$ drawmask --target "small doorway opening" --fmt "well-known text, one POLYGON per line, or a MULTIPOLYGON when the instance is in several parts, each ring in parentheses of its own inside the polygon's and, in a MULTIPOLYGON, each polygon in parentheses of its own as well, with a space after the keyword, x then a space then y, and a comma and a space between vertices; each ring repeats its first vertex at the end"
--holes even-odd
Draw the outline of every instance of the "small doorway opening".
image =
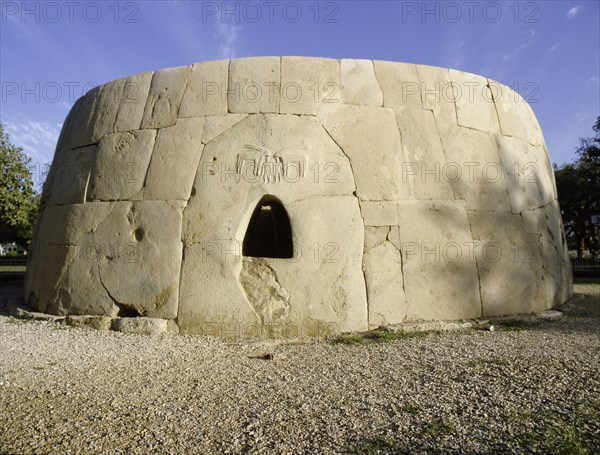
POLYGON ((279 199, 271 195, 265 195, 258 203, 253 212, 243 241, 242 252, 244 256, 276 258, 293 258, 293 245, 290 221, 287 212, 279 199))

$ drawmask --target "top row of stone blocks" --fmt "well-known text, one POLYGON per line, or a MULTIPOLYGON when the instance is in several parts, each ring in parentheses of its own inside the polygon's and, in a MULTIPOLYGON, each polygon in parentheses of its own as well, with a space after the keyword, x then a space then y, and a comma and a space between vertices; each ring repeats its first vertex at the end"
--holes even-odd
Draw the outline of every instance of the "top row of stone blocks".
POLYGON ((303 57, 256 57, 240 59, 202 62, 188 66, 164 69, 153 73, 148 72, 113 81, 93 89, 77 101, 68 116, 58 145, 59 149, 70 149, 98 143, 106 134, 143 129, 155 129, 173 126, 179 118, 234 114, 273 113, 315 116, 322 105, 337 105, 341 104, 390 108, 400 114, 406 108, 432 110, 437 121, 475 129, 489 133, 515 136, 534 145, 543 145, 541 131, 529 104, 510 88, 477 75, 435 67, 403 63, 354 59, 334 59, 303 57))

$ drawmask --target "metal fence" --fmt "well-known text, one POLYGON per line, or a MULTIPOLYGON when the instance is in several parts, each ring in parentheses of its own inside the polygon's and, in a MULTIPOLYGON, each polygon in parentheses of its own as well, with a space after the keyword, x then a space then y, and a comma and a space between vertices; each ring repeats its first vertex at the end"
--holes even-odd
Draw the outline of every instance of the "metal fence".
POLYGON ((13 276, 15 277, 24 276, 26 268, 27 258, 26 256, 21 256, 19 257, 0 257, 0 276, 13 276))
POLYGON ((574 276, 575 275, 600 276, 600 259, 596 258, 571 258, 571 263, 574 276))

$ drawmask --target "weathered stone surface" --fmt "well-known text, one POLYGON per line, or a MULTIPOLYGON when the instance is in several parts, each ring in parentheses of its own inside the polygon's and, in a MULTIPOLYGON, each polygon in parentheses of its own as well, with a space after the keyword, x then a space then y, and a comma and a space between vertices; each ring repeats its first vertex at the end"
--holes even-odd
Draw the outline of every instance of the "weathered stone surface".
POLYGON ((516 137, 526 141, 533 145, 540 146, 544 146, 544 141, 540 126, 528 102, 522 98, 519 94, 510 88, 497 82, 487 79, 492 93, 501 129, 502 135, 516 137))
POLYGON ((177 125, 159 130, 146 179, 144 194, 144 200, 185 200, 189 198, 193 182, 203 148, 201 140, 203 132, 204 120, 201 116, 193 118, 182 118, 178 120, 177 125))
POLYGON ((440 165, 439 178, 451 184, 455 197, 466 201, 468 209, 480 209, 510 212, 510 202, 508 198, 508 193, 506 177, 497 142, 493 135, 453 124, 440 123, 438 126, 446 157, 446 163, 440 165))
POLYGON ((241 121, 205 146, 191 192, 192 196, 184 212, 183 239, 186 245, 205 240, 232 239, 238 234, 243 216, 250 216, 258 200, 265 194, 275 195, 283 201, 297 200, 320 195, 351 195, 355 188, 350 165, 347 158, 314 118, 265 114, 251 116, 241 121), (215 197, 203 197, 210 194, 215 197))
POLYGON ((130 132, 116 133, 104 136, 98 146, 95 166, 86 200, 95 201, 109 201, 138 199, 137 195, 142 189, 155 142, 156 130, 138 130, 130 132))
POLYGON ((356 193, 361 200, 396 200, 398 196, 397 175, 398 160, 400 153, 400 140, 394 110, 367 106, 346 106, 322 105, 318 117, 323 126, 348 157, 356 179, 356 193))
POLYGON ((365 226, 365 237, 364 252, 386 241, 390 232, 390 226, 365 226))
POLYGON ((149 91, 153 73, 151 72, 146 72, 127 77, 124 84, 119 105, 114 124, 114 132, 120 132, 136 130, 140 128, 149 91))
POLYGON ((133 318, 117 318, 112 321, 112 330, 130 334, 159 334, 167 332, 167 320, 158 318, 135 317, 133 318))
POLYGON ((383 91, 383 106, 391 108, 399 111, 407 108, 416 108, 421 109, 422 105, 420 87, 417 69, 417 65, 411 64, 374 60, 373 63, 376 76, 379 84, 383 91))
POLYGON ((341 96, 343 103, 348 104, 360 105, 383 106, 383 93, 375 75, 372 60, 354 59, 342 59, 340 64, 341 74, 341 96))
POLYGON ((488 85, 488 80, 480 76, 451 69, 449 73, 451 81, 455 84, 457 91, 457 95, 455 98, 457 117, 459 125, 491 133, 498 133, 500 128, 491 90, 488 85))
POLYGON ((368 321, 369 329, 383 325, 400 323, 405 319, 407 307, 403 284, 402 259, 399 250, 390 242, 386 241, 365 252, 363 259, 363 268, 367 285, 368 313, 368 321))
POLYGON ((179 117, 191 117, 211 115, 221 115, 227 113, 227 89, 229 60, 218 60, 208 62, 196 63, 192 67, 179 112, 179 117))
POLYGON ((319 105, 324 103, 341 104, 341 96, 340 65, 339 60, 320 58, 295 57, 281 57, 281 91, 280 112, 285 114, 316 115, 319 105))
POLYGON ((77 101, 66 119, 44 188, 28 260, 24 301, 37 311, 69 319, 68 323, 106 329, 109 324, 124 331, 197 333, 231 338, 319 336, 378 327, 443 327, 438 320, 458 320, 542 311, 564 303, 572 293, 571 269, 550 160, 535 118, 528 105, 501 97, 492 82, 477 76, 441 68, 377 61, 262 57, 205 63, 131 76, 94 89, 77 101))
POLYGON ((141 129, 154 128, 162 128, 174 125, 177 119, 180 105, 187 82, 191 67, 189 66, 170 68, 161 70, 153 74, 151 83, 141 123, 141 129))
POLYGON ((417 71, 419 78, 420 90, 423 109, 432 110, 437 121, 449 123, 457 123, 457 117, 455 103, 455 98, 457 95, 456 87, 451 82, 448 69, 423 65, 417 65, 417 71))
POLYGON ((361 201, 360 203, 361 213, 364 220, 365 226, 390 226, 398 224, 397 203, 394 201, 361 201))
POLYGON ((255 57, 253 58, 230 60, 227 99, 229 113, 279 113, 280 95, 280 57, 255 57))
POLYGON ((512 314, 536 312, 546 310, 547 298, 545 285, 542 279, 539 244, 535 235, 528 234, 521 216, 508 213, 477 211, 469 211, 469 219, 473 235, 474 249, 480 280, 481 295, 484 317, 501 316, 512 314))
POLYGON ((93 120, 94 109, 100 94, 100 87, 95 87, 90 90, 84 95, 76 101, 72 109, 73 115, 69 117, 68 133, 64 137, 63 143, 61 145, 61 150, 77 148, 93 144, 92 138, 94 125, 93 120))
POLYGON ((122 78, 108 83, 101 86, 97 100, 94 107, 94 112, 91 121, 91 143, 98 143, 104 136, 113 132, 118 109, 126 79, 122 78))
POLYGON ((435 120, 432 112, 427 110, 407 108, 397 113, 397 121, 402 141, 402 156, 398 172, 399 199, 453 199, 453 190, 450 179, 444 174, 447 167, 447 159, 438 132, 435 120))
POLYGON ((53 171, 52 185, 48 199, 48 205, 84 203, 86 200, 90 178, 95 165, 97 150, 97 146, 90 146, 71 150, 63 150, 58 152, 52 164, 53 171))
POLYGON ((92 328, 98 330, 110 330, 113 319, 111 317, 103 316, 76 316, 72 315, 66 317, 65 321, 67 325, 75 327, 92 328))
POLYGON ((399 228, 402 241, 401 246, 405 289, 407 304, 406 320, 463 319, 473 318, 481 316, 481 304, 479 292, 479 280, 475 261, 468 253, 468 249, 472 242, 470 231, 466 228, 469 224, 465 201, 399 201, 399 228))
POLYGON ((122 310, 129 310, 145 316, 171 318, 176 317, 179 274, 181 259, 181 243, 180 239, 181 211, 173 208, 165 201, 98 203, 110 205, 110 211, 104 220, 89 232, 79 236, 79 240, 68 256, 59 263, 68 265, 53 282, 43 286, 48 303, 48 311, 56 314, 103 315, 114 317, 122 310))
POLYGON ((296 201, 283 201, 293 225, 294 257, 289 259, 249 258, 241 256, 243 238, 215 239, 200 241, 186 248, 184 256, 178 322, 182 332, 215 333, 226 336, 268 335, 275 331, 281 335, 321 335, 343 331, 364 330, 367 324, 366 295, 361 267, 363 230, 357 200, 352 196, 309 198, 296 201), (217 306, 208 306, 202 303, 216 299, 221 303, 217 306), (309 214, 313 216, 310 223, 302 222, 309 214), (340 223, 329 223, 329 217, 335 217, 340 223))
POLYGON ((204 117, 204 128, 202 136, 202 143, 206 144, 248 116, 248 114, 226 114, 228 115, 216 116, 210 116, 204 117))
POLYGON ((520 213, 525 210, 531 210, 545 205, 556 198, 553 181, 554 175, 545 150, 539 147, 535 147, 519 139, 505 136, 496 136, 506 178, 512 213, 520 213))

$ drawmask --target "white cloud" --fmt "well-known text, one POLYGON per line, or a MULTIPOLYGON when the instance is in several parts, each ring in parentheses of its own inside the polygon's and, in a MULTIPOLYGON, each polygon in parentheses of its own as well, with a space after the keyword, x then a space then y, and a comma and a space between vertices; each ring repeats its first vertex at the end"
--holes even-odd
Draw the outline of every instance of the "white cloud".
POLYGON ((552 53, 556 51, 558 47, 555 43, 554 45, 553 45, 549 48, 547 50, 548 53, 552 53))
POLYGON ((28 119, 24 119, 5 123, 7 133, 9 134, 11 143, 22 147, 24 152, 31 158, 33 163, 37 163, 43 165, 52 161, 56 145, 62 126, 60 123, 55 123, 35 121, 28 119))
POLYGON ((239 28, 234 25, 221 21, 217 23, 218 55, 219 58, 235 58, 237 51, 237 46, 239 34, 239 28))
POLYGON ((567 13, 566 17, 569 19, 570 19, 576 16, 581 9, 582 8, 581 4, 570 9, 567 13))
POLYGON ((511 52, 507 54, 503 55, 502 59, 506 62, 514 58, 531 44, 535 35, 535 29, 530 29, 528 36, 524 37, 519 45, 511 52))

